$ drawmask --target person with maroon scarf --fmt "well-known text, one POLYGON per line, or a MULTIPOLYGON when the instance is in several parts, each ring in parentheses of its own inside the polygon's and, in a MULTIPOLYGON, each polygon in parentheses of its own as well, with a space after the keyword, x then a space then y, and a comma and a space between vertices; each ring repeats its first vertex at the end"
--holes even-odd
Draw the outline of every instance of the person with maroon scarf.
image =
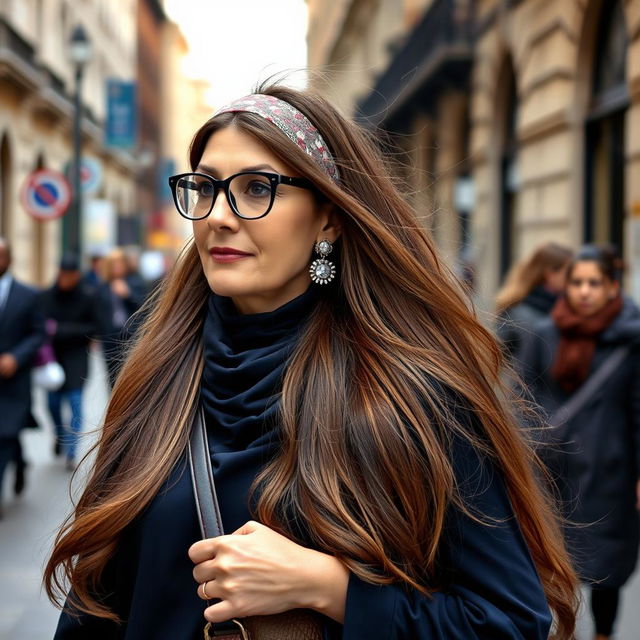
POLYGON ((523 346, 520 373, 534 399, 549 416, 569 400, 618 346, 627 344, 631 347, 625 359, 575 415, 561 427, 550 428, 553 445, 544 453, 556 482, 567 519, 566 536, 578 572, 584 582, 591 585, 591 606, 596 628, 596 640, 605 640, 611 636, 618 606, 619 591, 634 571, 637 560, 640 535, 640 381, 640 310, 631 300, 622 296, 620 289, 620 269, 615 255, 605 248, 586 244, 569 264, 565 292, 552 309, 550 317, 538 324, 523 346))

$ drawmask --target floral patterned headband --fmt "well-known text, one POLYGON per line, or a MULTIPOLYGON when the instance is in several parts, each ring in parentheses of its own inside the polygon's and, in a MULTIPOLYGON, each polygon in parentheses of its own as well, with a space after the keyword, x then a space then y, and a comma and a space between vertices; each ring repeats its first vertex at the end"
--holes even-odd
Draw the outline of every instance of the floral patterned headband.
POLYGON ((257 114, 277 126, 290 140, 296 144, 317 163, 334 183, 339 183, 339 173, 327 146, 318 130, 304 114, 287 102, 270 95, 260 94, 252 94, 236 100, 216 112, 215 116, 227 112, 239 112, 243 111, 257 114))

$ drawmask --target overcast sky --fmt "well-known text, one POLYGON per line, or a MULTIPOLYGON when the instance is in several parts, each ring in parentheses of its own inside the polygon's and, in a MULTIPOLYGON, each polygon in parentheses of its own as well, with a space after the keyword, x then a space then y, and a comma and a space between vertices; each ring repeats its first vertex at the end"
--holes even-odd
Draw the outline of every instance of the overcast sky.
POLYGON ((213 107, 217 108, 236 98, 247 94, 258 81, 280 71, 291 71, 293 76, 286 82, 300 87, 305 81, 304 69, 307 63, 306 43, 307 7, 304 0, 165 0, 165 8, 169 17, 179 25, 189 45, 190 51, 184 70, 187 75, 208 80, 211 84, 210 100, 213 107))

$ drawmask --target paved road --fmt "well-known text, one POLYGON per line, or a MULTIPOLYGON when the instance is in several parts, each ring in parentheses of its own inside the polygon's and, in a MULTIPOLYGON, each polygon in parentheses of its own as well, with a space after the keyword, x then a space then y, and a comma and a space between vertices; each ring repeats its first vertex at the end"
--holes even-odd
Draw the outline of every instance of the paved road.
MULTIPOLYGON (((5 482, 5 518, 0 524, 0 640, 51 640, 59 613, 45 598, 40 586, 42 569, 57 529, 70 510, 70 494, 76 494, 83 481, 82 468, 76 475, 70 489, 70 474, 66 472, 62 461, 53 459, 51 452, 52 438, 50 425, 44 430, 24 433, 25 450, 30 462, 27 492, 17 501, 8 492, 10 482, 5 482)), ((88 430, 99 424, 107 399, 104 367, 100 358, 94 355, 91 359, 91 371, 85 395, 85 413, 88 430)), ((638 640, 640 636, 640 571, 623 592, 622 608, 616 640, 638 640)), ((588 616, 582 615, 578 640, 591 640, 592 633, 588 616)), ((43 397, 37 397, 36 410, 42 422, 46 423, 46 414, 43 410, 43 397)), ((87 450, 95 436, 89 433, 83 439, 81 449, 87 450)))

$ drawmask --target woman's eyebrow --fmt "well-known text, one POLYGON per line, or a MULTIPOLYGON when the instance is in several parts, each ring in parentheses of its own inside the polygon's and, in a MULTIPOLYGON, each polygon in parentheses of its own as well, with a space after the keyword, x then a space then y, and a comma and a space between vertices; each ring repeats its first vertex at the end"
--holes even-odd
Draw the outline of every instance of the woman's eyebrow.
MULTIPOLYGON (((280 173, 269 164, 264 163, 256 165, 244 167, 240 169, 235 173, 246 171, 260 171, 267 170, 276 173, 280 173)), ((196 170, 200 172, 206 173, 214 177, 218 177, 219 174, 217 170, 207 165, 203 164, 199 164, 196 170)))

